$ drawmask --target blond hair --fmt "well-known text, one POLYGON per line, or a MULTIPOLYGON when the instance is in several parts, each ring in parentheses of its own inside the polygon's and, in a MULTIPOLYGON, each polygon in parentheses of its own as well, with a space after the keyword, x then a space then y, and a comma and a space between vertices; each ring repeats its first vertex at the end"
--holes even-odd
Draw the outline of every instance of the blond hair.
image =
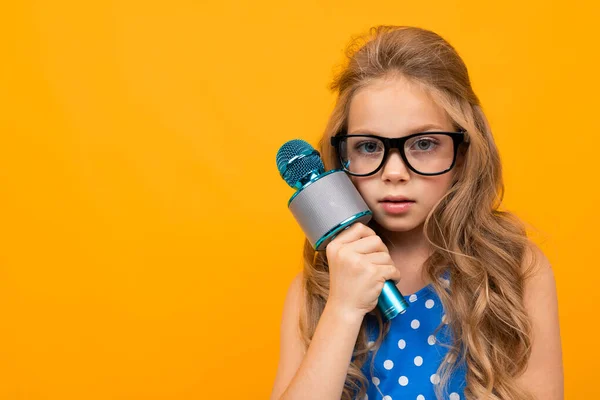
MULTIPOLYGON (((531 352, 531 327, 523 302, 525 274, 522 267, 529 240, 522 223, 510 213, 498 209, 504 193, 500 159, 489 125, 471 85, 466 66, 454 48, 436 33, 421 28, 401 26, 375 26, 365 35, 353 38, 347 49, 348 62, 335 77, 330 88, 337 93, 337 100, 318 147, 327 170, 340 167, 329 139, 347 125, 350 101, 358 90, 381 78, 400 76, 428 91, 434 101, 447 112, 456 126, 466 130, 468 147, 464 149, 464 162, 448 191, 432 209, 424 223, 424 234, 434 250, 422 267, 442 302, 454 340, 438 370, 442 382, 435 388, 438 399, 443 398, 443 393, 457 362, 466 362, 466 399, 533 399, 532 395, 516 384, 516 377, 523 373, 531 352), (445 271, 450 275, 449 293, 438 278, 445 271)), ((330 280, 325 252, 315 252, 307 239, 304 244, 304 261, 303 280, 304 299, 300 321, 300 327, 305 346, 309 345, 328 297, 330 280)), ((360 329, 341 399, 364 398, 368 381, 361 370, 369 351, 366 318, 360 329)), ((373 348, 376 352, 389 329, 389 321, 384 321, 376 308, 372 313, 380 329, 373 348)))

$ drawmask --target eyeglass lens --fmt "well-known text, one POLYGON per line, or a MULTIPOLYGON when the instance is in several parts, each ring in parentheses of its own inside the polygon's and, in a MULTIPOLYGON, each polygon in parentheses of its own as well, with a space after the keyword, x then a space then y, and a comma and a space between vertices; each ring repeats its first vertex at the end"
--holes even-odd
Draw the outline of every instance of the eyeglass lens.
MULTIPOLYGON (((442 134, 428 133, 413 137, 405 142, 404 151, 406 158, 411 167, 421 173, 432 174, 448 170, 454 161, 454 143, 452 137, 442 134)), ((377 169, 383 161, 385 147, 383 141, 370 137, 355 136, 343 138, 340 144, 340 153, 343 164, 349 172, 360 175, 371 173, 377 169)))

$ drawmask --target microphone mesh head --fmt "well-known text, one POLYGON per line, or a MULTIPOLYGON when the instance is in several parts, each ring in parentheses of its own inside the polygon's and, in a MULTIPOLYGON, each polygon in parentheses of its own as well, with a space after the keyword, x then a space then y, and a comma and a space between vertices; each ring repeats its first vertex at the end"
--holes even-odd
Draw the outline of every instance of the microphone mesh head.
POLYGON ((324 169, 322 161, 318 154, 307 156, 315 150, 310 144, 303 140, 295 139, 287 142, 281 146, 277 153, 276 160, 278 170, 283 179, 292 187, 303 177, 312 171, 316 171, 324 169), (290 163, 291 159, 300 155, 305 155, 304 157, 294 160, 290 163))

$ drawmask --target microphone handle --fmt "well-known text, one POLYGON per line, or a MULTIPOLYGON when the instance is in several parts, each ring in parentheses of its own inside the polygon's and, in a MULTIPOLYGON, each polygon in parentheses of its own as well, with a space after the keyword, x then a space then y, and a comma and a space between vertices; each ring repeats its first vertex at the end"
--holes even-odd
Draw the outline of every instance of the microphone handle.
POLYGON ((392 280, 387 280, 384 285, 381 293, 379 297, 377 306, 385 318, 391 320, 399 314, 403 314, 409 306, 409 304, 396 286, 395 282, 392 280))

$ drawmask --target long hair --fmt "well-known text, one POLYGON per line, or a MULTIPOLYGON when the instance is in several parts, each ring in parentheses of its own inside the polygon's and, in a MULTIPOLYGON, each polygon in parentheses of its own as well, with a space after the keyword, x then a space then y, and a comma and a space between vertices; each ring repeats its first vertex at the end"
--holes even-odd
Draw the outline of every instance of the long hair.
MULTIPOLYGON (((489 125, 471 85, 466 66, 454 48, 436 33, 421 28, 401 26, 377 26, 369 29, 367 34, 353 38, 346 49, 347 63, 335 76, 330 88, 338 97, 318 147, 327 170, 341 166, 328 139, 347 126, 350 102, 354 94, 377 79, 400 76, 428 91, 434 101, 447 112, 456 126, 466 129, 468 146, 463 148, 464 164, 454 176, 452 186, 429 213, 423 227, 425 235, 433 250, 430 257, 424 262, 423 270, 442 302, 453 339, 438 370, 441 380, 435 389, 437 398, 441 399, 452 373, 461 361, 466 365, 466 381, 465 395, 467 399, 533 399, 532 395, 516 384, 516 378, 524 372, 531 352, 531 326, 523 302, 525 275, 523 264, 528 242, 525 228, 519 219, 510 213, 498 209, 504 194, 500 159, 489 125), (448 288, 438 278, 445 271, 449 272, 450 284, 448 288)), ((329 271, 325 252, 316 252, 306 239, 303 251, 304 265, 302 282, 304 298, 300 319, 300 329, 306 348, 310 343, 329 294, 329 271)), ((376 353, 390 326, 376 308, 369 314, 375 317, 380 330, 376 342, 368 347, 366 317, 358 334, 341 399, 363 398, 369 383, 362 370, 370 349, 376 353)))

